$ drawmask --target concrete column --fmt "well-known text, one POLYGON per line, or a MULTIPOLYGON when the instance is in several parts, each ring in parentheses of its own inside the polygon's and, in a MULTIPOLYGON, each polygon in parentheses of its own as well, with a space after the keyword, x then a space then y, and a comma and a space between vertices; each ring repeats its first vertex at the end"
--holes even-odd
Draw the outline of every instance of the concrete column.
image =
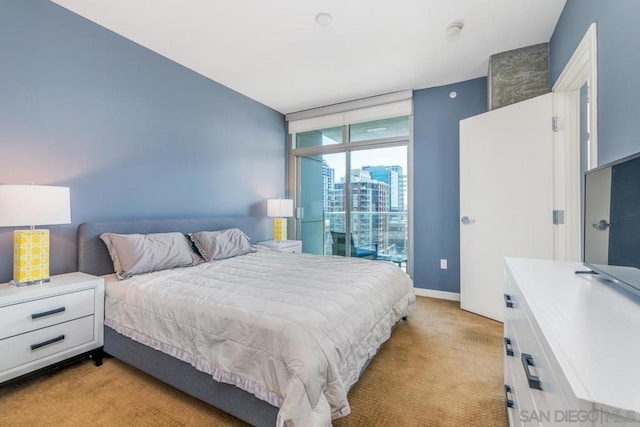
POLYGON ((502 107, 544 94, 550 92, 549 77, 549 49, 548 42, 491 55, 489 62, 488 81, 488 108, 491 110, 502 107))

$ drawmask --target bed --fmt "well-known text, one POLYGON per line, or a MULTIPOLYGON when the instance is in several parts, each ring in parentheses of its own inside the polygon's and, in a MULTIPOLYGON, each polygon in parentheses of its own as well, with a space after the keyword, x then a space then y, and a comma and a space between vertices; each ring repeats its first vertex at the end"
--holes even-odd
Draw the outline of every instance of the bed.
POLYGON ((149 273, 121 280, 114 278, 114 266, 106 246, 100 239, 101 233, 136 234, 176 232, 186 233, 237 228, 255 240, 255 219, 246 217, 230 217, 85 223, 78 228, 79 271, 106 277, 105 308, 105 352, 155 377, 253 425, 266 426, 299 425, 322 426, 350 412, 346 395, 384 341, 388 339, 395 324, 406 317, 415 299, 410 278, 392 263, 288 253, 261 248, 243 255, 188 267, 149 273))

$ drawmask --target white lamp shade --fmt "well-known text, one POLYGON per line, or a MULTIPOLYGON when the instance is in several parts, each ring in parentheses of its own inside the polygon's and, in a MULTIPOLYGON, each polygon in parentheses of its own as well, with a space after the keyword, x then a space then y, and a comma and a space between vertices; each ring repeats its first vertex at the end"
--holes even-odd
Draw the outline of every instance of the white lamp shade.
POLYGON ((4 227, 67 224, 71 223, 70 206, 70 190, 66 187, 31 185, 0 185, 0 226, 4 227))
POLYGON ((289 199, 271 199, 267 201, 267 214, 269 217, 284 218, 293 216, 293 200, 289 199))

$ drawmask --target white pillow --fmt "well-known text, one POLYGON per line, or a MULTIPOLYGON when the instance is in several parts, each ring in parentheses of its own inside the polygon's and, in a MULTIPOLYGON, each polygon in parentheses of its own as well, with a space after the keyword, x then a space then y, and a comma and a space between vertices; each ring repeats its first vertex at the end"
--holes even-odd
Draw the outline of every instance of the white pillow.
POLYGON ((192 266, 201 263, 202 259, 194 253, 188 240, 184 234, 177 233, 135 234, 125 234, 103 233, 100 237, 106 244, 114 265, 115 274, 121 279, 129 278, 134 275, 180 267, 192 266))
POLYGON ((255 252, 255 248, 251 245, 249 237, 237 228, 217 231, 204 231, 188 234, 191 239, 204 259, 209 262, 233 257, 246 254, 251 252, 255 252))

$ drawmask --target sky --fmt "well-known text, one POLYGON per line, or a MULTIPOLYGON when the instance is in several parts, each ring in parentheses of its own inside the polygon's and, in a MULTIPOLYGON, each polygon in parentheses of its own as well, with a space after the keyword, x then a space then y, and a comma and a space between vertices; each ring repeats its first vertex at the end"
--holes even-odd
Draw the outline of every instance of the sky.
MULTIPOLYGON (((364 166, 391 166, 398 165, 403 167, 403 174, 407 174, 407 146, 401 146, 399 147, 392 147, 354 151, 351 153, 351 169, 358 169, 364 166)), ((329 166, 335 169, 335 181, 340 183, 340 178, 345 177, 345 153, 337 154, 325 154, 323 158, 329 166)))

